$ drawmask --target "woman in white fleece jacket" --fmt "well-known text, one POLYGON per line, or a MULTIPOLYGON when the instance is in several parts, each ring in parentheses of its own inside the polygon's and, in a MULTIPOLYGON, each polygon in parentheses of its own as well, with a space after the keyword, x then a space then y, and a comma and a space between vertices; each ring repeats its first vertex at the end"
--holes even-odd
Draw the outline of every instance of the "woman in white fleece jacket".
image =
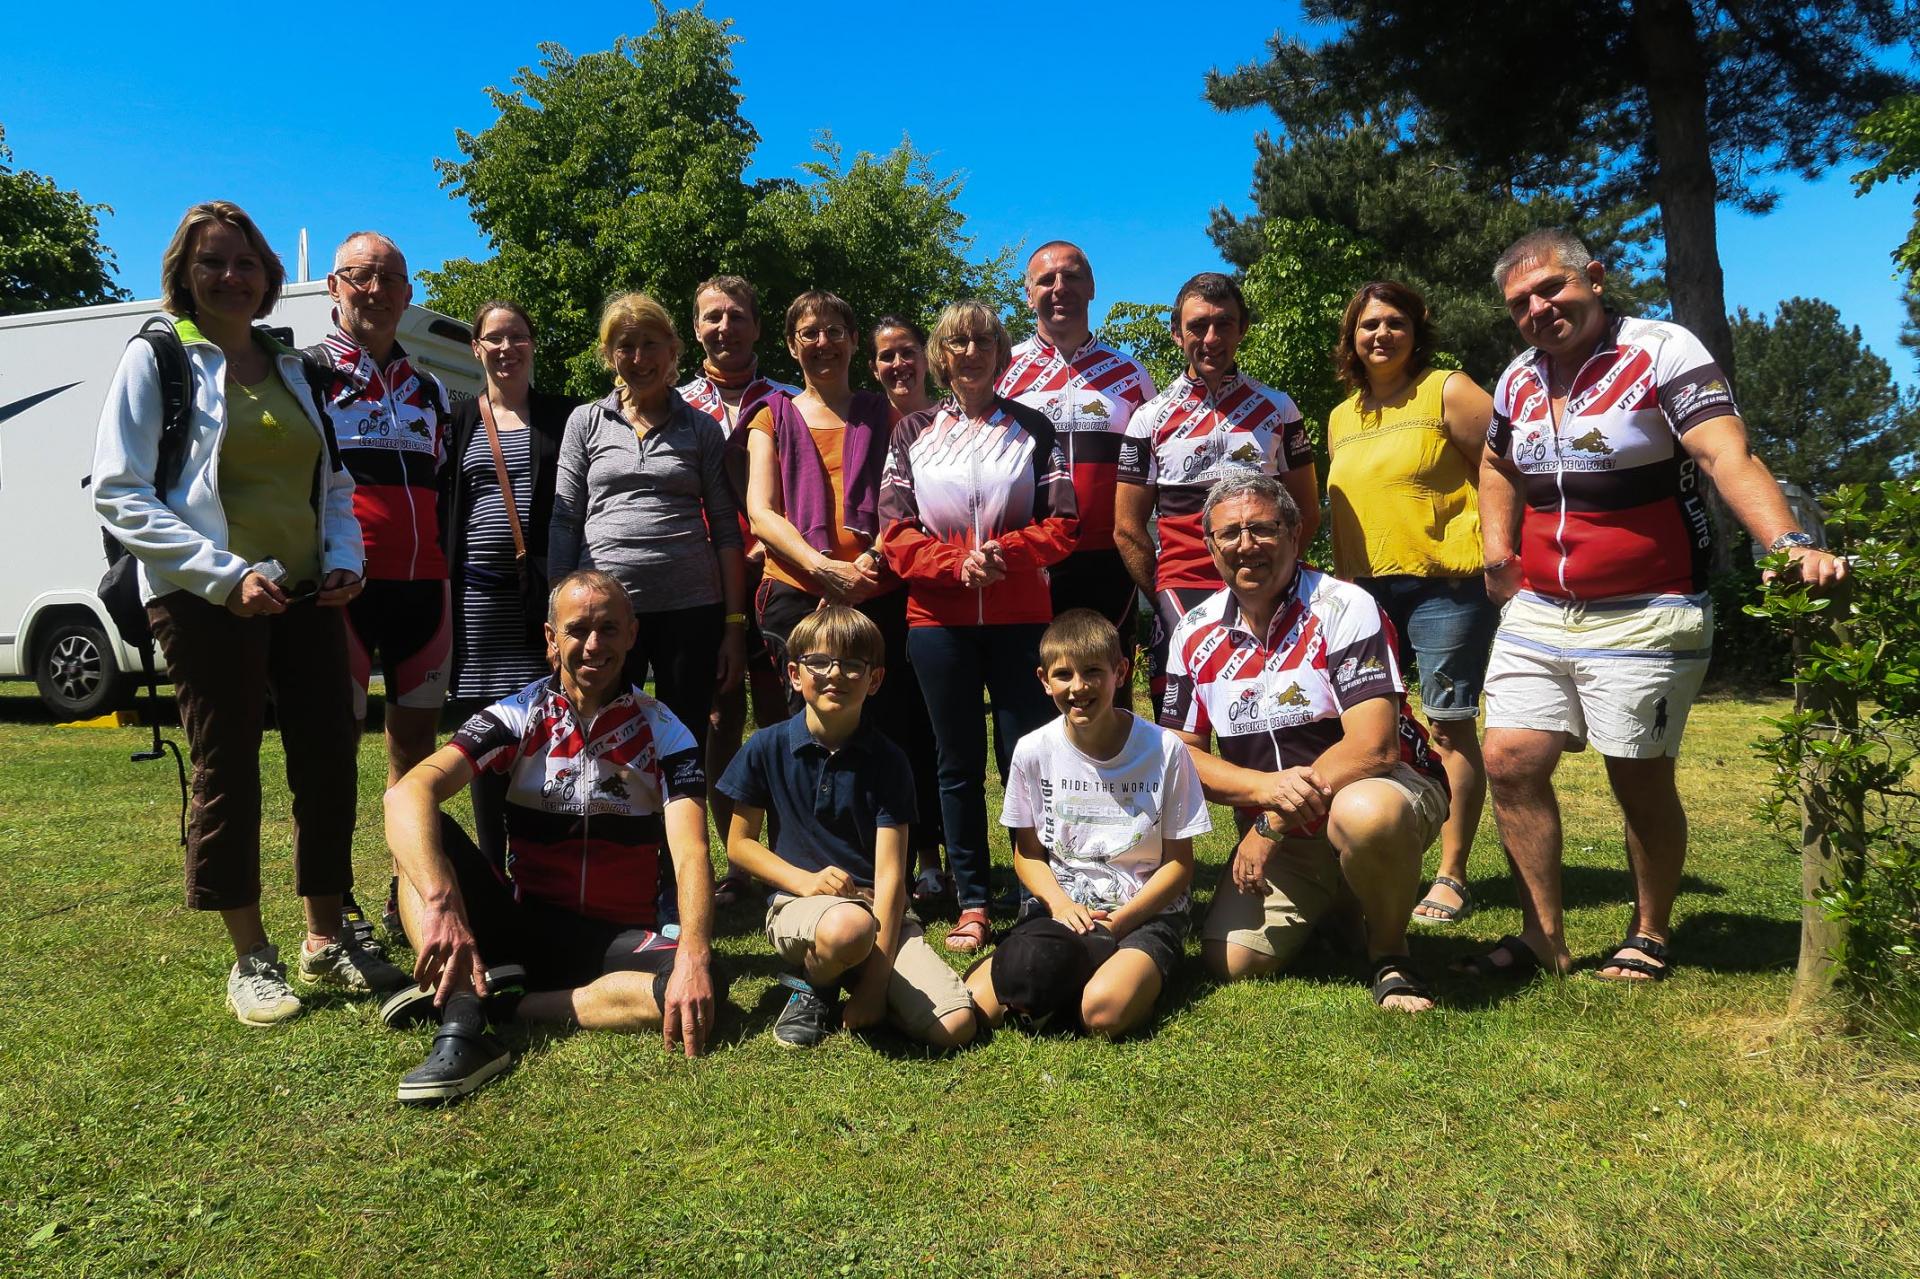
POLYGON ((144 340, 129 344, 102 408, 93 470, 96 506, 112 533, 138 561, 140 587, 190 742, 193 776, 186 872, 188 905, 221 912, 238 956, 228 980, 228 1006, 248 1025, 278 1023, 301 1009, 261 922, 259 855, 261 796, 258 756, 269 692, 276 708, 293 799, 295 888, 305 901, 308 937, 297 968, 301 979, 363 991, 405 983, 405 976, 341 931, 341 896, 350 886, 359 725, 354 721, 341 607, 361 590, 362 540, 351 506, 352 481, 338 462, 327 421, 309 389, 299 355, 252 327, 277 301, 285 272, 246 213, 228 202, 196 204, 180 223, 163 259, 163 298, 191 368, 192 415, 182 456, 160 476, 164 387, 155 348, 144 340))

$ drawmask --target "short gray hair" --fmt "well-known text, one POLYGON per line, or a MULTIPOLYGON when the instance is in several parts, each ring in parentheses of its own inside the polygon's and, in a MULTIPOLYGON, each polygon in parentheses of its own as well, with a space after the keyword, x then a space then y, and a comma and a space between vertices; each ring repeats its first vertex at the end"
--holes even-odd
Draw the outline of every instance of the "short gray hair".
POLYGON ((333 261, 335 269, 339 268, 343 256, 355 242, 363 240, 372 240, 383 244, 394 253, 404 258, 404 254, 396 242, 383 233, 372 230, 359 230, 351 233, 342 239, 336 248, 333 261))
POLYGON ((557 625, 557 603, 567 592, 577 588, 584 587, 627 603, 629 615, 633 615, 631 600, 623 585, 615 578, 601 570, 585 568, 574 570, 553 584, 549 592, 546 618, 548 625, 557 625))
POLYGON ((1300 527, 1301 514, 1292 496, 1277 478, 1258 471, 1238 468, 1213 484, 1206 496, 1202 514, 1202 532, 1211 535, 1211 512, 1217 505, 1233 499, 1248 498, 1270 502, 1276 507, 1281 520, 1291 531, 1300 527))
POLYGON ((1500 255, 1493 268, 1493 279, 1496 287, 1503 290, 1508 276, 1524 262, 1556 263, 1582 274, 1595 259, 1579 236, 1568 228, 1555 226, 1533 230, 1519 238, 1500 255))

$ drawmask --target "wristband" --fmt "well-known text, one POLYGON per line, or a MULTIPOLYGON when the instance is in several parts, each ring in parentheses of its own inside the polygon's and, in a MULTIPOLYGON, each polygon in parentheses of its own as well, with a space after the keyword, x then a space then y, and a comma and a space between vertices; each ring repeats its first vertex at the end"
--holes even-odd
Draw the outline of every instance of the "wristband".
POLYGON ((1496 573, 1502 571, 1514 562, 1514 556, 1508 555, 1498 560, 1486 563, 1482 570, 1487 573, 1496 573))
POLYGON ((748 620, 744 612, 740 612, 726 614, 723 619, 725 625, 731 625, 744 626, 748 620))

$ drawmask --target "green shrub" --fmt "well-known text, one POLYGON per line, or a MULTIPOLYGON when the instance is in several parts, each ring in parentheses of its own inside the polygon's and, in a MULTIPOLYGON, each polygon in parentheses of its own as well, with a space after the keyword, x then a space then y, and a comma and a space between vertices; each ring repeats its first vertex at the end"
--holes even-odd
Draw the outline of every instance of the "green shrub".
MULTIPOLYGON (((1851 581, 1843 611, 1830 599, 1811 598, 1800 585, 1777 578, 1760 604, 1745 609, 1797 637, 1804 650, 1795 678, 1802 709, 1771 723, 1775 731, 1755 744, 1775 769, 1766 811, 1782 828, 1799 831, 1804 797, 1812 796, 1811 819, 1830 839, 1839 870, 1818 905, 1842 929, 1835 953, 1839 982, 1862 1021, 1920 1047, 1920 782, 1915 767, 1920 751, 1920 480, 1906 479, 1880 484, 1876 503, 1863 485, 1842 486, 1829 503, 1828 535, 1834 549, 1849 556, 1851 581)), ((1786 556, 1766 560, 1767 567, 1784 568, 1786 556)))

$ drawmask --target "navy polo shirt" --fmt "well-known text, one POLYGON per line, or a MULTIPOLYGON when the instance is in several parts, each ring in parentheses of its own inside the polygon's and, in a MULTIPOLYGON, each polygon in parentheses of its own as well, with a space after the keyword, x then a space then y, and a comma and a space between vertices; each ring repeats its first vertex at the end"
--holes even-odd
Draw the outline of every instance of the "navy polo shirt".
POLYGON ((876 831, 880 826, 909 826, 916 818, 915 789, 910 765, 901 749, 865 720, 841 748, 831 752, 810 733, 804 713, 757 731, 740 750, 716 786, 719 791, 735 801, 771 813, 777 835, 770 846, 779 857, 798 868, 814 872, 831 866, 846 870, 864 888, 874 887, 876 831))

